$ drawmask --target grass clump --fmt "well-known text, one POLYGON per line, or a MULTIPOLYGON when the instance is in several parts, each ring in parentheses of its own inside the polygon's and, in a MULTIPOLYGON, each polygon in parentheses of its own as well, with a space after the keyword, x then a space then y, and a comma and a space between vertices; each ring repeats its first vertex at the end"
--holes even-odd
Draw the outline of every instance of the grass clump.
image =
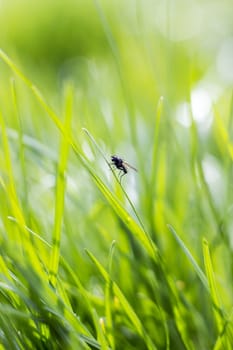
MULTIPOLYGON (((209 39, 209 26, 205 33, 200 21, 199 35, 190 12, 200 14, 200 7, 192 2, 190 9, 180 1, 175 2, 191 21, 184 37, 182 18, 174 14, 173 3, 167 0, 165 8, 158 0, 156 19, 152 15, 153 4, 142 6, 138 3, 135 13, 126 3, 111 4, 97 1, 89 4, 103 36, 97 51, 90 41, 81 51, 65 51, 54 64, 53 58, 46 63, 40 61, 40 71, 29 57, 35 59, 29 38, 28 50, 22 57, 18 48, 14 52, 10 38, 6 46, 11 55, 1 48, 0 55, 2 76, 0 94, 0 199, 0 344, 5 349, 188 349, 231 349, 233 342, 232 315, 232 244, 231 240, 232 184, 232 91, 229 79, 225 77, 223 62, 230 38, 211 37, 212 51, 202 47, 209 39), (111 165, 111 154, 117 154, 137 168, 138 172, 130 172, 120 180, 111 165), (89 45, 90 51, 83 50, 89 45), (221 75, 221 82, 216 78, 221 75)), ((218 11, 206 3, 201 15, 206 18, 209 9, 213 10, 213 24, 218 11)), ((220 9, 224 12, 228 6, 227 1, 220 9)), ((230 35, 226 25, 225 32, 230 35)))

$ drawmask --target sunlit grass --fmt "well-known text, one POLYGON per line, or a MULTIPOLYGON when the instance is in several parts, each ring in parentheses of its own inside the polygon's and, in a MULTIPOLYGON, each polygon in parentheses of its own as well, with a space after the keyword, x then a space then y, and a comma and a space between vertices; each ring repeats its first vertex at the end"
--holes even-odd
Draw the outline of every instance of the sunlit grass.
MULTIPOLYGON (((106 47, 92 52, 93 56, 88 58, 77 56, 67 63, 66 74, 54 69, 52 55, 47 67, 40 65, 41 72, 29 59, 31 46, 25 57, 0 51, 0 68, 2 72, 0 95, 0 197, 0 344, 7 349, 151 349, 231 349, 233 341, 232 316, 232 176, 232 93, 230 84, 219 82, 213 66, 209 70, 208 63, 218 54, 199 49, 209 34, 198 37, 188 9, 183 7, 190 21, 190 27, 183 39, 182 24, 174 15, 171 2, 157 3, 157 16, 154 21, 148 3, 132 15, 130 5, 113 3, 112 7, 98 1, 91 5, 98 19, 106 47), (110 163, 112 154, 117 154, 136 167, 138 172, 131 171, 120 181, 110 163), (51 75, 47 76, 49 64, 51 68, 51 75)), ((218 62, 219 73, 223 55, 221 47, 218 62)), ((211 41, 213 47, 217 47, 217 37, 211 41)), ((192 10, 197 14, 199 10, 193 5, 192 10)))

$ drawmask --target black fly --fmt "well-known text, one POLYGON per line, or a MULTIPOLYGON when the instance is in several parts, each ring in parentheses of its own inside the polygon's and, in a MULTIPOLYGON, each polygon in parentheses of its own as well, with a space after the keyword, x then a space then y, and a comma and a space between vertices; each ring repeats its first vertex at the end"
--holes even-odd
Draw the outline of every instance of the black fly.
POLYGON ((122 177, 128 173, 128 169, 126 168, 130 168, 136 171, 138 170, 124 161, 124 160, 117 156, 113 155, 112 157, 111 155, 112 165, 116 168, 120 170, 120 183, 122 178, 122 177))

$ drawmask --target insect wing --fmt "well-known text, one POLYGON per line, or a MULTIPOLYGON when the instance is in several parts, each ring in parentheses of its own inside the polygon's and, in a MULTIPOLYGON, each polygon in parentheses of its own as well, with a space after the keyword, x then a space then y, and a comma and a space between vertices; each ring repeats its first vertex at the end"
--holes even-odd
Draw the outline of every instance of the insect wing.
POLYGON ((138 170, 136 168, 124 161, 123 162, 123 163, 125 166, 130 168, 137 172, 138 170))

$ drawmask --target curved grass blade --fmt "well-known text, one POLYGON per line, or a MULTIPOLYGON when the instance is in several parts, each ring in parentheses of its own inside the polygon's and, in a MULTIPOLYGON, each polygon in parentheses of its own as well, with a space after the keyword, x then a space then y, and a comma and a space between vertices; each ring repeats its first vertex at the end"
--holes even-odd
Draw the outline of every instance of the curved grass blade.
POLYGON ((145 232, 135 221, 130 215, 123 207, 117 199, 105 185, 93 172, 92 175, 94 179, 96 184, 115 212, 119 218, 134 236, 139 240, 146 250, 148 254, 151 258, 157 262, 158 256, 158 251, 156 247, 153 243, 152 241, 145 232))
MULTIPOLYGON (((135 207, 132 202, 124 188, 122 187, 121 182, 116 175, 112 168, 112 166, 104 154, 104 153, 89 131, 85 128, 82 128, 96 147, 102 156, 112 172, 116 180, 119 184, 122 191, 134 213, 143 230, 149 241, 151 241, 151 244, 153 244, 151 239, 149 235, 148 235, 142 222, 137 212, 135 207)), ((136 168, 135 170, 137 171, 136 168)))

